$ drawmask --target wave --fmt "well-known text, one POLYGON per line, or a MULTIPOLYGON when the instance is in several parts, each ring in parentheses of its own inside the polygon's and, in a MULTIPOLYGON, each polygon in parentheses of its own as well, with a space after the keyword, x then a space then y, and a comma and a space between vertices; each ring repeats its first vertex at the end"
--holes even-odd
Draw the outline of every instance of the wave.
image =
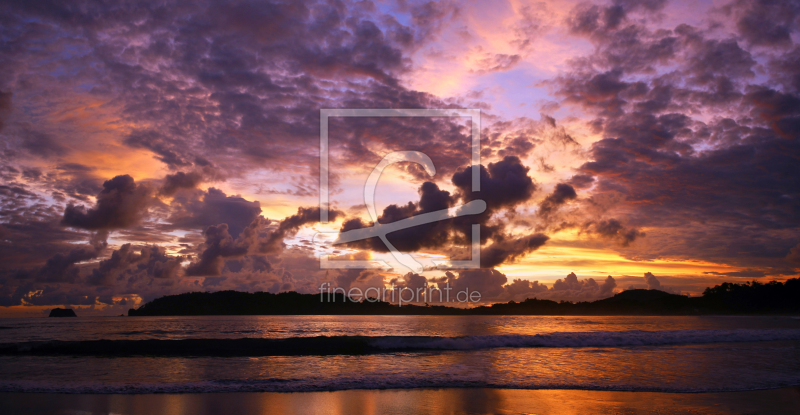
POLYGON ((315 392, 349 390, 426 389, 461 388, 538 389, 657 392, 681 393, 726 392, 771 389, 800 386, 800 375, 779 376, 754 383, 736 383, 726 386, 703 387, 666 383, 655 385, 644 385, 628 383, 569 383, 525 381, 489 381, 472 378, 389 375, 391 376, 361 376, 332 378, 235 380, 229 379, 183 382, 150 383, 134 382, 124 383, 92 382, 77 382, 63 383, 44 381, 10 381, 0 380, 0 392, 87 394, 141 394, 164 393, 215 393, 246 392, 315 392))
POLYGON ((800 340, 800 329, 739 329, 731 330, 620 331, 576 332, 563 332, 529 335, 495 335, 448 337, 418 336, 327 336, 282 338, 192 339, 165 340, 159 339, 129 340, 49 341, 36 341, 0 344, 0 355, 76 355, 119 356, 149 355, 160 356, 269 356, 336 355, 352 355, 377 353, 491 349, 496 348, 520 348, 549 347, 554 348, 651 346, 800 340))
MULTIPOLYGON (((153 336, 161 335, 182 336, 187 336, 205 332, 212 332, 212 330, 164 330, 154 329, 152 330, 138 330, 114 332, 110 333, 123 336, 142 336, 146 335, 153 336)), ((263 330, 235 330, 225 331, 213 330, 214 333, 233 334, 246 334, 261 333, 263 330)))
MULTIPOLYGON (((165 335, 174 334, 175 332, 167 330, 159 330, 141 330, 125 331, 114 333, 115 334, 128 336, 141 335, 165 335)), ((188 332, 178 332, 181 334, 185 334, 188 332)))

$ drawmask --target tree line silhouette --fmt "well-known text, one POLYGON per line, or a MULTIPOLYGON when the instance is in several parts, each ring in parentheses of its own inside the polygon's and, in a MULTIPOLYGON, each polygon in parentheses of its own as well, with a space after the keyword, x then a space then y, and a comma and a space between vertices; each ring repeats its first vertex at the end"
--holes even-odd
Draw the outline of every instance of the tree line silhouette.
POLYGON ((638 289, 624 291, 612 297, 591 302, 559 302, 534 298, 519 302, 511 301, 504 303, 467 307, 451 302, 452 306, 420 304, 397 305, 382 301, 352 301, 342 294, 325 295, 288 292, 274 294, 265 292, 248 293, 235 291, 195 292, 160 297, 143 305, 137 309, 130 309, 128 316, 201 315, 691 315, 714 314, 792 314, 800 312, 800 279, 794 278, 783 283, 775 281, 764 283, 753 281, 741 284, 727 282, 705 290, 700 298, 667 293, 662 291, 638 289))

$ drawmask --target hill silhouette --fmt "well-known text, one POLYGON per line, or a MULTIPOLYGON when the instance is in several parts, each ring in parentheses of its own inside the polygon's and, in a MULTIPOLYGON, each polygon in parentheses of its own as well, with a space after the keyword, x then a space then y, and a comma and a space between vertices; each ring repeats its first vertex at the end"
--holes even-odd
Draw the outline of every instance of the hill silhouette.
POLYGON ((624 291, 608 298, 591 302, 558 302, 533 298, 520 302, 499 303, 471 308, 461 308, 438 305, 429 306, 411 305, 398 306, 387 302, 352 301, 341 294, 326 296, 288 292, 275 294, 262 292, 253 293, 233 291, 205 292, 194 292, 161 297, 129 311, 129 316, 230 315, 690 315, 713 314, 789 314, 800 313, 800 280, 796 278, 782 283, 774 281, 764 284, 754 281, 743 284, 725 283, 705 290, 702 297, 691 297, 654 290, 637 289, 624 291))

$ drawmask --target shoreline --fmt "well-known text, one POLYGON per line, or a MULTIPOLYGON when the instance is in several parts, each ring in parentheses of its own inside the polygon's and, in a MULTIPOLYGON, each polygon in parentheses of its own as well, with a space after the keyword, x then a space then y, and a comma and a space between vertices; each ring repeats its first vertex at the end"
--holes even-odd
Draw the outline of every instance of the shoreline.
POLYGON ((0 393, 0 405, 8 415, 25 414, 80 413, 103 414, 193 414, 204 415, 235 413, 339 414, 360 413, 436 414, 531 413, 543 414, 614 413, 649 413, 672 414, 687 413, 710 414, 747 413, 793 414, 800 413, 800 387, 733 392, 698 392, 688 393, 574 390, 552 389, 502 389, 480 388, 353 390, 325 392, 247 392, 160 394, 69 394, 47 393, 0 393))

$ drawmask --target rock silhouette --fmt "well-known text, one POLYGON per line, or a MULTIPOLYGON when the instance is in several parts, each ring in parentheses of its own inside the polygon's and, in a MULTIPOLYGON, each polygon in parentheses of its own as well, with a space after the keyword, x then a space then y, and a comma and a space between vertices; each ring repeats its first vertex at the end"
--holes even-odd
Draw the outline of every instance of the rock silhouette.
POLYGON ((75 310, 69 309, 56 308, 51 310, 49 317, 77 317, 74 311, 75 310))

